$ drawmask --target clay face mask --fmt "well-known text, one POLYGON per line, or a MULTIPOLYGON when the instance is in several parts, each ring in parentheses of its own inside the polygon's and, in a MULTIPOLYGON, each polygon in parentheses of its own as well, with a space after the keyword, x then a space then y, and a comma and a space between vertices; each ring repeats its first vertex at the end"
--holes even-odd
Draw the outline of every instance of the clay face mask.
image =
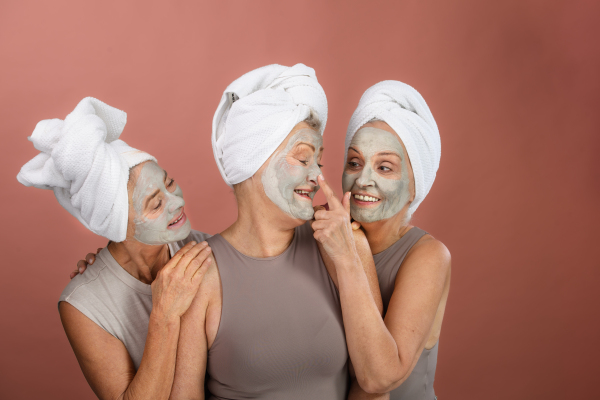
POLYGON ((266 196, 283 211, 293 217, 309 221, 313 216, 312 200, 318 188, 316 184, 317 178, 321 171, 318 165, 318 159, 323 142, 320 134, 310 129, 302 129, 293 135, 283 149, 274 154, 264 171, 261 179, 266 196), (313 147, 314 151, 309 147, 313 147))
POLYGON ((402 145, 395 134, 377 128, 367 127, 357 131, 351 142, 350 147, 357 150, 363 157, 361 162, 357 153, 350 149, 348 151, 347 162, 343 175, 343 192, 351 191, 352 195, 351 204, 351 215, 356 221, 368 223, 390 218, 399 212, 407 203, 410 197, 408 169, 402 145), (394 155, 381 155, 382 152, 396 154, 394 155))
POLYGON ((143 243, 151 245, 157 245, 185 239, 189 235, 191 228, 190 223, 183 211, 184 202, 181 189, 175 182, 165 181, 165 171, 153 162, 147 162, 143 166, 137 179, 132 198, 135 214, 135 231, 134 238, 143 243), (172 185, 176 186, 174 191, 172 185))

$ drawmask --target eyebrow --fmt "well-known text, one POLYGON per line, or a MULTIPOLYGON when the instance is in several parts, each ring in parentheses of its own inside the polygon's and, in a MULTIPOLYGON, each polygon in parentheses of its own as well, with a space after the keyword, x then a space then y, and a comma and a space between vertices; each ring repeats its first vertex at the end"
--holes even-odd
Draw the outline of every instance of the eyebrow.
POLYGON ((300 145, 305 145, 310 147, 310 149, 311 147, 314 153, 316 150, 315 148, 312 144, 305 142, 301 142, 297 143, 298 147, 300 145))
POLYGON ((358 154, 360 155, 361 153, 356 149, 352 147, 347 148, 350 150, 352 150, 358 154))
POLYGON ((381 153, 377 153, 376 156, 395 156, 399 158, 401 158, 400 155, 394 152, 379 152, 381 153))

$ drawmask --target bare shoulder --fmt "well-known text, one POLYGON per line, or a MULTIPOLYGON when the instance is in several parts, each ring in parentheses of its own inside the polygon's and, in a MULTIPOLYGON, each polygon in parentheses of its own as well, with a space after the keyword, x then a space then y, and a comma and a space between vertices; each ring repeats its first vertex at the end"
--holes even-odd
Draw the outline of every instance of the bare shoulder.
POLYGON ((408 253, 405 259, 405 263, 417 263, 421 264, 425 263, 429 265, 435 266, 442 272, 447 272, 450 270, 451 262, 451 255, 449 249, 440 241, 429 234, 426 234, 414 245, 408 253))
POLYGON ((211 264, 208 269, 206 273, 200 286, 199 293, 198 291, 199 296, 203 298, 207 304, 215 298, 221 298, 221 283, 220 276, 217 263, 215 258, 213 254, 210 254, 211 264))

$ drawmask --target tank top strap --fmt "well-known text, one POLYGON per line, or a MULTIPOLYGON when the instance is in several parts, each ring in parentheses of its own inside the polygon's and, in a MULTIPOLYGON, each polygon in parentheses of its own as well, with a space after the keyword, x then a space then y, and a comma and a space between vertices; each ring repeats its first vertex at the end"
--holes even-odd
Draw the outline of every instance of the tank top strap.
POLYGON ((398 271, 409 251, 427 232, 417 227, 413 227, 397 241, 385 250, 373 256, 379 281, 384 309, 384 316, 388 306, 392 294, 395 282, 398 271))

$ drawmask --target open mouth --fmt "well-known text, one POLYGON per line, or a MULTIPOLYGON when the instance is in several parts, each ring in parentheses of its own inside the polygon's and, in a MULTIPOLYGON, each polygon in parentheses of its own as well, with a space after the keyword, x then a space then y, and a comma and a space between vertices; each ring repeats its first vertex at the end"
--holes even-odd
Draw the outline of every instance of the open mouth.
POLYGON ((369 195, 363 194, 353 194, 352 197, 354 202, 358 204, 359 205, 369 205, 377 203, 381 201, 381 199, 369 195))
POLYGON ((312 196, 313 190, 311 189, 296 189, 295 188, 294 193, 301 197, 312 201, 311 194, 312 196))
POLYGON ((185 223, 187 219, 186 214, 185 214, 183 209, 182 208, 181 214, 172 222, 168 225, 168 229, 175 229, 181 226, 185 223))

